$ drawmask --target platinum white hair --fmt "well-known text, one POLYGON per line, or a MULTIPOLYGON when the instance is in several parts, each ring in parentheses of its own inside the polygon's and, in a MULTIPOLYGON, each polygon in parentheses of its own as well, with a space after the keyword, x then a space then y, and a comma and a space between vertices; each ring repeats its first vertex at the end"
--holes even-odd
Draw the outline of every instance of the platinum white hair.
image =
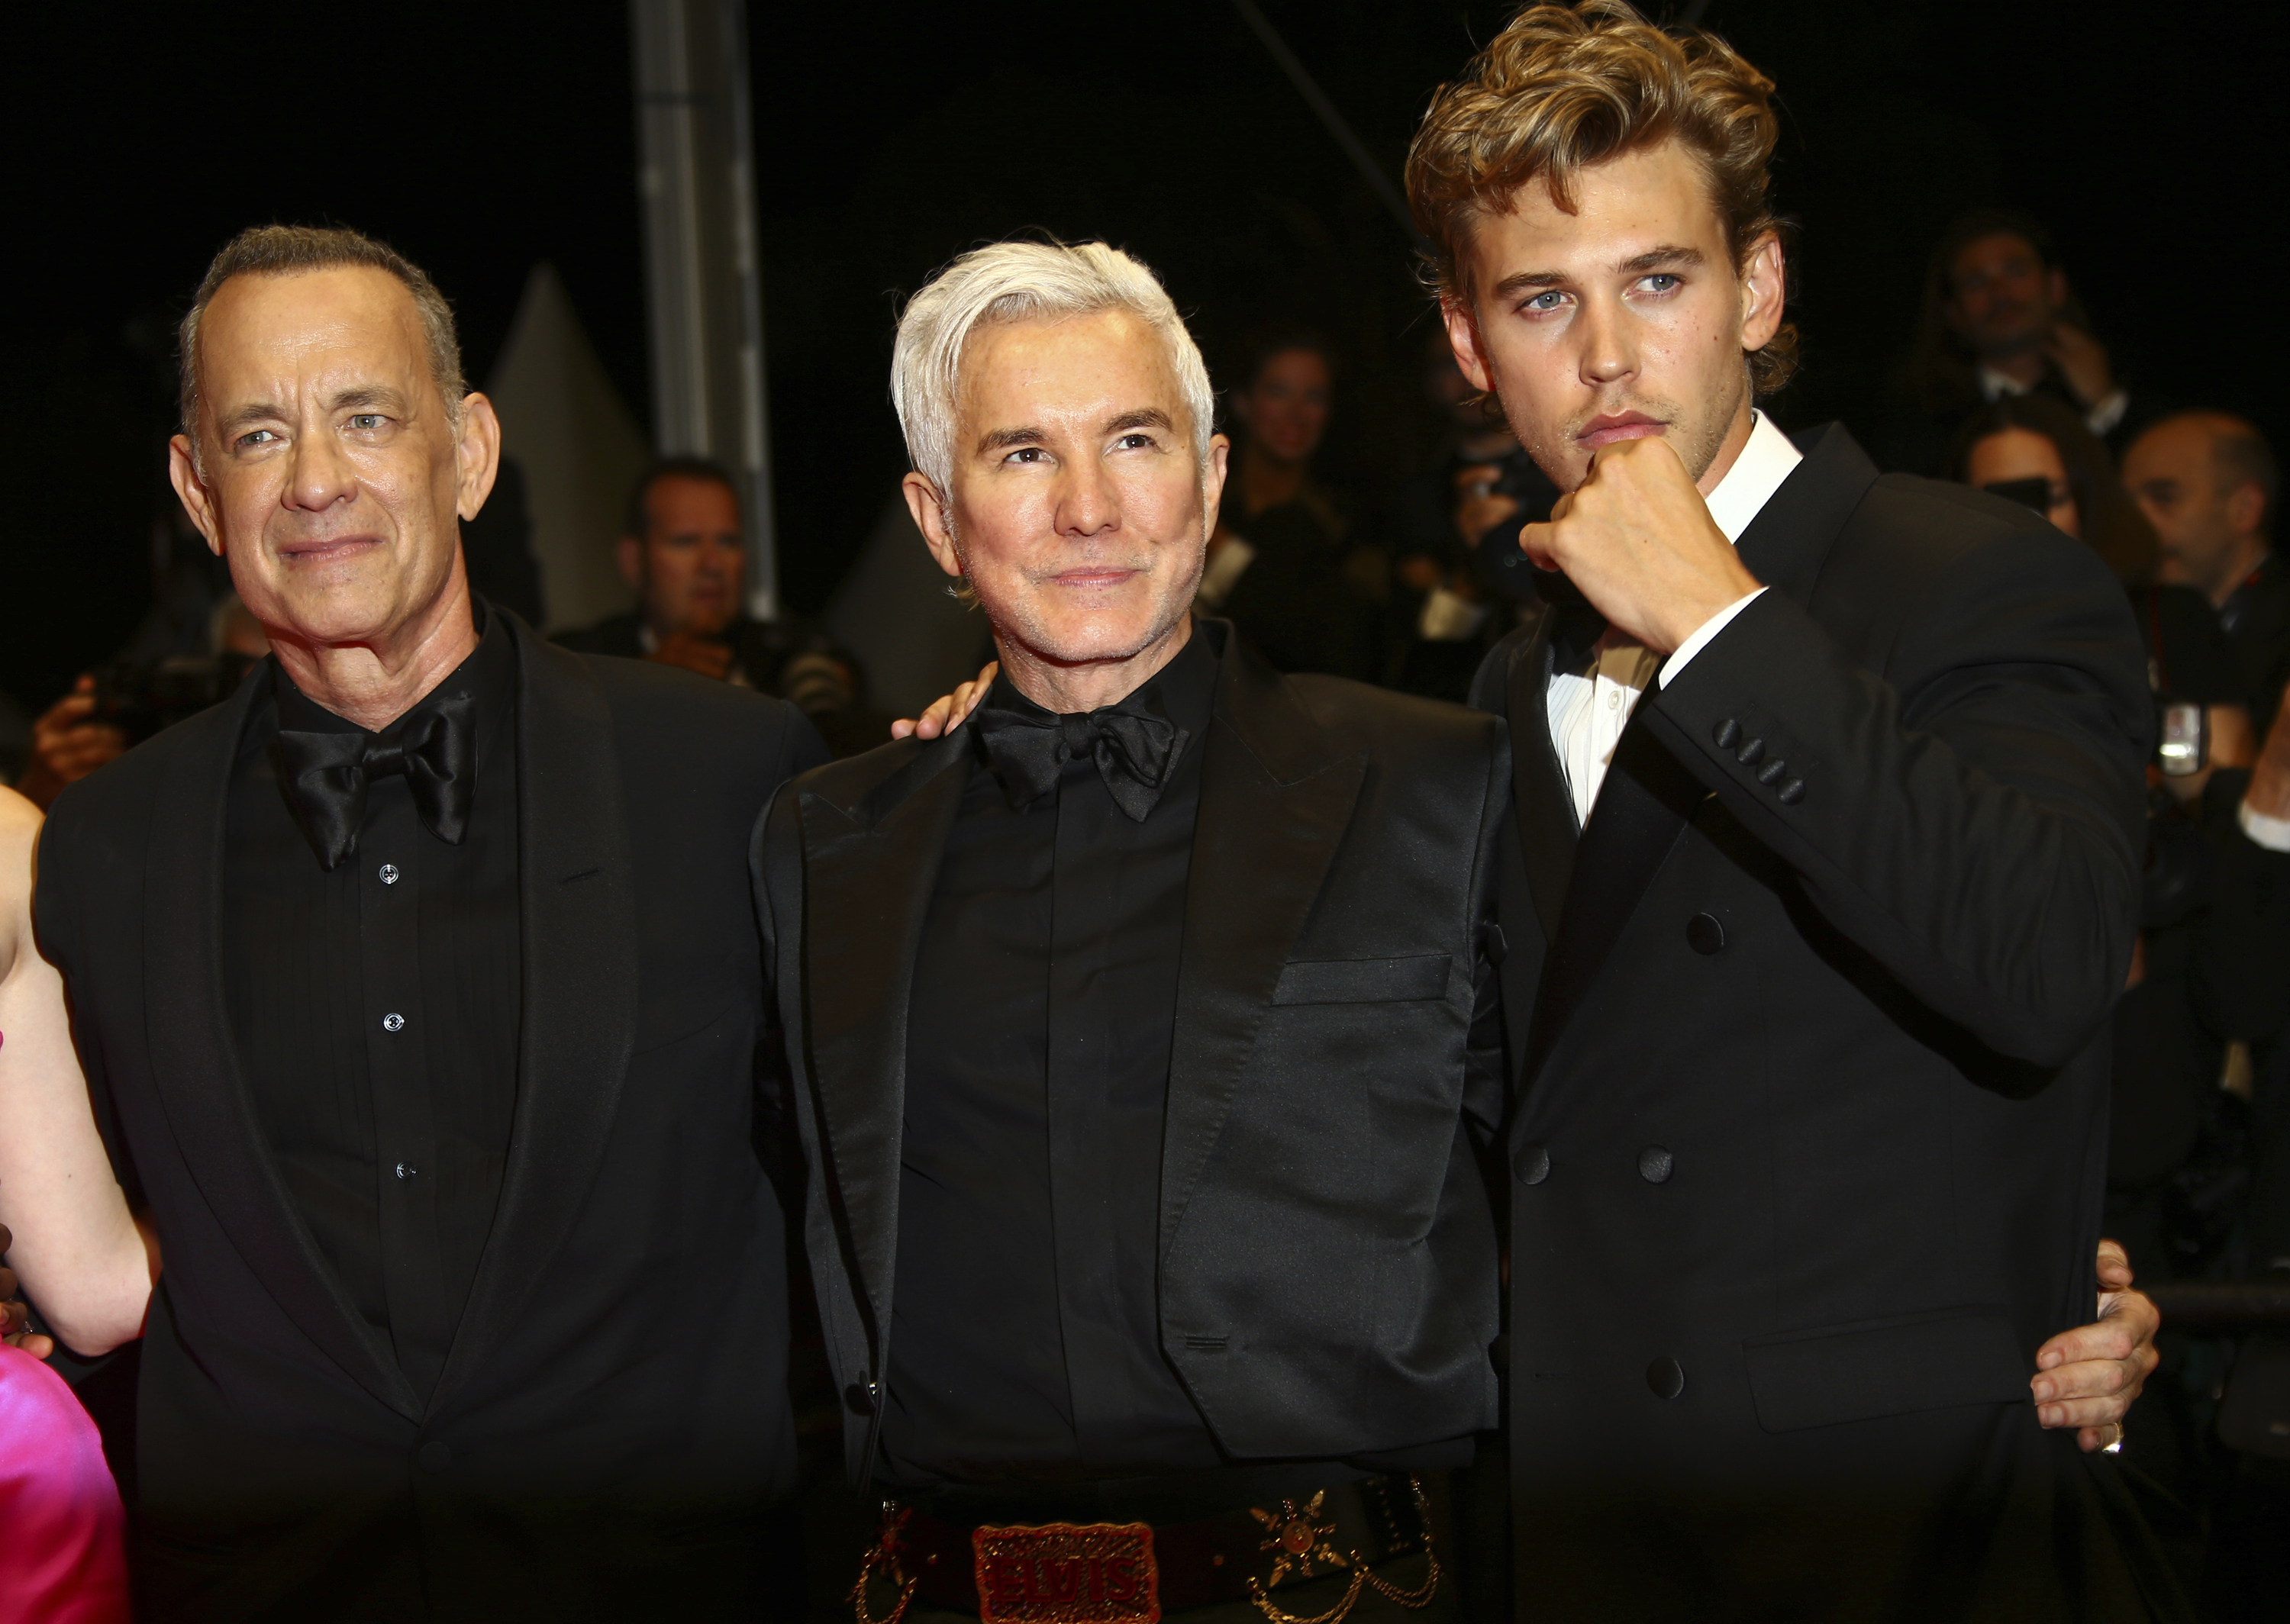
POLYGON ((909 300, 901 316, 894 347, 891 391, 914 468, 930 480, 943 500, 950 495, 962 355, 973 333, 981 326, 1029 320, 1053 320, 1122 310, 1150 326, 1165 342, 1188 413, 1197 464, 1205 476, 1213 420, 1213 396, 1205 364, 1180 314, 1154 272, 1137 259, 1098 241, 1077 244, 1016 241, 991 244, 957 257, 909 300))

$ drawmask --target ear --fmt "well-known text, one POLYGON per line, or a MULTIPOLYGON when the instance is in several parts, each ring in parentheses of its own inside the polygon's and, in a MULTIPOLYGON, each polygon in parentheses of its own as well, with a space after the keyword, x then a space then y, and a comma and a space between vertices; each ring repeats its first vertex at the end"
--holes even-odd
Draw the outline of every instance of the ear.
POLYGON ((2224 515, 2234 533, 2238 535, 2258 535, 2264 518, 2264 499, 2262 492, 2255 483, 2246 482, 2236 486, 2227 493, 2222 505, 2224 515))
POLYGON ((1207 465, 1203 475, 1204 516, 1204 535, 1213 524, 1228 476, 1230 440, 1221 434, 1215 434, 1209 440, 1207 465))
POLYGON ((473 392, 463 398, 460 434, 457 447, 458 515, 464 521, 475 519, 489 495, 497 476, 500 451, 500 426, 493 406, 484 395, 473 392))
POLYGON ((1457 300, 1442 298, 1441 313, 1454 357, 1464 377, 1481 393, 1496 393, 1491 368, 1484 357, 1475 313, 1466 302, 1457 300))
POLYGON ((1786 298, 1786 269, 1782 248, 1777 234, 1768 232, 1753 244, 1742 268, 1741 279, 1742 301, 1742 348, 1747 351, 1759 350, 1771 341, 1782 324, 1786 298))
POLYGON ((631 593, 641 595, 645 582, 644 542, 637 538, 623 536, 617 539, 614 544, 614 558, 621 576, 631 593))
POLYGON ((943 572, 959 580, 965 572, 955 544, 946 512, 944 498, 932 481, 917 471, 910 471, 901 480, 901 490, 917 526, 943 572))
POLYGON ((188 514, 215 556, 224 556, 225 549, 212 494, 204 484, 195 465, 191 443, 187 436, 177 434, 169 442, 169 477, 188 514))

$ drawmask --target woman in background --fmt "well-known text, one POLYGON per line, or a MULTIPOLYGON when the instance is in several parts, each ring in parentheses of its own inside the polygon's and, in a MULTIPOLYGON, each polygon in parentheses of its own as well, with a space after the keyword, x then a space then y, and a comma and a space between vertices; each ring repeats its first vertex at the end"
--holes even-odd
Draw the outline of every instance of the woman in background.
POLYGON ((1223 614, 1281 671, 1325 671, 1372 682, 1381 674, 1380 617, 1386 565, 1380 554, 1361 545, 1344 500, 1315 478, 1311 466, 1330 420, 1336 369, 1332 352, 1320 338, 1299 329, 1261 336, 1247 350, 1241 381, 1228 396, 1236 443, 1198 596, 1203 612, 1223 614))

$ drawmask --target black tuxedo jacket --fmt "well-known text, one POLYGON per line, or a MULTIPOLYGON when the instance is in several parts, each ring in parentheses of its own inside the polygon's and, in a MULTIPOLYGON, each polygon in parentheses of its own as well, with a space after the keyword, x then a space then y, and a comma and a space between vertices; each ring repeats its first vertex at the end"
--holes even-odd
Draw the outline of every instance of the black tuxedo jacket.
POLYGON ((115 1156, 153 1208, 166 1258, 144 1342, 139 1412, 140 1485, 152 1611, 163 1617, 248 1619, 749 1616, 759 1511, 791 1477, 782 1221, 758 1142, 758 1062, 774 1053, 745 867, 752 826, 778 784, 825 755, 803 719, 783 704, 661 667, 567 653, 512 620, 518 668, 523 999, 514 1131, 497 1215, 440 1384, 425 1405, 351 1303, 290 1200, 259 1128, 228 1027, 220 956, 225 787, 260 670, 232 700, 165 732, 60 797, 42 838, 37 907, 42 941, 68 980, 82 1057, 110 1124, 115 1156))
POLYGON ((1841 428, 1827 428, 1738 541, 1741 558, 1769 589, 1635 714, 1580 835, 1549 729, 1546 692, 1568 610, 1541 610, 1491 654, 1474 698, 1509 719, 1519 830, 1504 881, 1504 996, 1520 1065, 1511 1134, 1510 1412, 1519 1597, 1539 1618, 2105 1616, 2097 1594, 2078 1594, 2094 1483, 2070 1436, 2038 1428, 2027 1387, 2040 1341, 2091 1316, 2107 1123, 2106 1020, 2132 952, 2143 836, 2142 768, 2153 727, 2138 637, 2120 590, 2090 553, 2029 513, 1963 488, 1878 473, 1841 428))
MULTIPOLYGON (((1338 1458, 1462 1438, 1495 1424, 1496 1237, 1466 1119, 1500 1116, 1500 1044, 1486 934, 1509 789, 1500 730, 1488 717, 1324 676, 1278 676, 1213 622, 1195 634, 1225 638, 1192 846, 1162 1163, 1159 1288, 1163 1347, 1224 1451, 1235 1457, 1338 1458)), ((805 775, 777 798, 758 838, 755 868, 796 1075, 793 1096, 809 1165, 805 1226, 829 1356, 847 1403, 848 1464, 861 1482, 870 1470, 894 1271, 909 996, 920 929, 973 756, 966 731, 933 741, 903 740, 805 775)))

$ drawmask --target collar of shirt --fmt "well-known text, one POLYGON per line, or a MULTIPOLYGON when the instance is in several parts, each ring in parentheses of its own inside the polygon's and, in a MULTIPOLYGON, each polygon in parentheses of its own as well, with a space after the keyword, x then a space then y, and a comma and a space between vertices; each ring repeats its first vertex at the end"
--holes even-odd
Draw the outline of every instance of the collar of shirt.
MULTIPOLYGON (((1175 725, 1187 731, 1195 743, 1205 738, 1213 707, 1215 684, 1222 651, 1224 622, 1206 622, 1196 616, 1187 642, 1163 668, 1111 705, 1123 705, 1133 698, 1157 701, 1161 712, 1175 725)), ((1053 714, 1017 690, 1005 673, 997 677, 989 702, 1013 710, 1047 716, 1053 714)))
MULTIPOLYGON (((492 740, 500 737, 514 708, 516 677, 514 651, 500 618, 481 604, 477 605, 480 636, 476 649, 406 712, 410 717, 439 694, 462 690, 469 692, 476 701, 480 772, 489 754, 492 740)), ((302 693, 272 656, 276 726, 300 732, 364 732, 358 724, 331 711, 302 693)))
POLYGON ((1983 399, 1991 402, 2009 396, 2017 396, 2027 393, 2028 386, 2017 379, 1981 364, 1975 368, 1977 386, 1983 399))
MULTIPOLYGON (((1568 784, 1579 825, 1586 823, 1624 727, 1661 663, 1628 636, 1610 628, 1597 643, 1585 670, 1554 673, 1546 698, 1552 740, 1568 784)), ((1730 542, 1736 542, 1798 463, 1803 455, 1763 412, 1753 412, 1752 431, 1732 466, 1705 500, 1711 516, 1730 542)), ((1750 600, 1746 597, 1716 617, 1671 658, 1689 657, 1750 600)))

